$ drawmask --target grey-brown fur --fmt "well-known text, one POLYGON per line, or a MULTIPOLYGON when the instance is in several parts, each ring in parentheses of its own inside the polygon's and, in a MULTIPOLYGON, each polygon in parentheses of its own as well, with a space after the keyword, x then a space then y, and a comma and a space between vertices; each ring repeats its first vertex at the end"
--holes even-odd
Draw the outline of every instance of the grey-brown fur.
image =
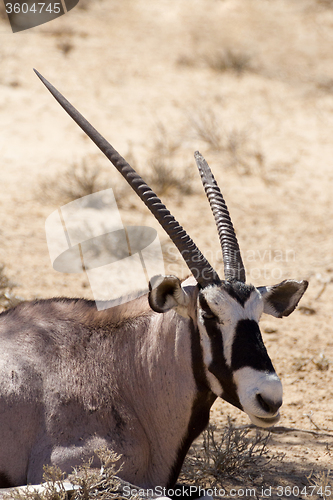
POLYGON ((121 454, 124 467, 121 475, 135 484, 146 486, 167 484, 182 439, 186 434, 196 390, 189 353, 191 349, 189 336, 185 334, 188 321, 172 310, 162 315, 152 312, 145 296, 118 307, 98 312, 93 303, 80 300, 59 299, 24 303, 0 316, 0 338, 1 348, 0 371, 0 448, 0 470, 13 485, 39 482, 42 477, 42 464, 52 462, 68 472, 84 458, 90 456, 96 448, 106 445, 121 454))

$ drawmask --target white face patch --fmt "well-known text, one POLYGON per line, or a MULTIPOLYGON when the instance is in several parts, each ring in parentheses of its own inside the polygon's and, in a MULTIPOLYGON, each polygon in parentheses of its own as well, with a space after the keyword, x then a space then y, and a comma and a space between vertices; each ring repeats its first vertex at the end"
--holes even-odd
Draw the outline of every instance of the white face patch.
POLYGON ((278 409, 282 403, 282 398, 283 394, 281 381, 275 373, 271 373, 261 372, 250 367, 243 367, 236 371, 233 375, 237 388, 238 396, 244 410, 249 416, 252 422, 256 425, 263 427, 268 427, 276 423, 279 419, 279 413, 278 409), (267 411, 266 406, 261 404, 260 399, 270 405, 270 411, 267 411))

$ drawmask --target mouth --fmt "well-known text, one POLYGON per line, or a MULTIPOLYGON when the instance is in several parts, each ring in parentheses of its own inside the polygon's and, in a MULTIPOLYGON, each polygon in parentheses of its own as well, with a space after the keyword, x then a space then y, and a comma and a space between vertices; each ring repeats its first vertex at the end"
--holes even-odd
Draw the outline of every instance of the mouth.
POLYGON ((276 424, 280 419, 280 413, 278 412, 275 416, 271 417, 259 417, 249 414, 250 419, 253 424, 259 427, 266 428, 270 427, 276 424))

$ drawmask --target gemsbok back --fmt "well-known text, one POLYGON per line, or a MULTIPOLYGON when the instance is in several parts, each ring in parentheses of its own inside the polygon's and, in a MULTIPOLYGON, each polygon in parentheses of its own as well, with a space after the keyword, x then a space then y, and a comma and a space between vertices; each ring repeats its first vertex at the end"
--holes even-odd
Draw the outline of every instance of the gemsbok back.
POLYGON ((175 276, 160 276, 152 280, 149 293, 124 304, 98 311, 93 300, 62 298, 24 302, 0 315, 0 487, 6 487, 41 482, 44 464, 54 464, 69 473, 85 459, 92 457, 97 448, 106 446, 120 455, 123 466, 120 475, 123 479, 141 487, 172 486, 176 481, 189 446, 208 424, 210 408, 218 396, 247 413, 253 424, 267 428, 279 421, 279 409, 282 403, 282 386, 263 343, 258 323, 263 312, 279 317, 289 315, 295 308, 307 287, 307 281, 286 280, 277 285, 257 288, 246 283, 245 271, 236 237, 226 204, 207 163, 197 151, 195 157, 216 224, 221 244, 224 264, 224 281, 220 278, 191 239, 152 190, 116 151, 54 87, 37 73, 41 80, 67 112, 111 161, 153 214, 179 250, 193 276, 182 282, 175 276))

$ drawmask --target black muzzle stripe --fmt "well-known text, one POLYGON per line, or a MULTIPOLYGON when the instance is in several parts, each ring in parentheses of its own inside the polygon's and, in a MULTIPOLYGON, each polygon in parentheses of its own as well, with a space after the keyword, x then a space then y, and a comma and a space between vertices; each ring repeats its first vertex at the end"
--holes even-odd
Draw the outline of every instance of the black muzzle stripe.
POLYGON ((232 355, 231 364, 232 372, 244 367, 250 367, 260 371, 275 372, 274 368, 264 345, 258 323, 253 320, 248 320, 247 319, 238 321, 235 332, 235 336, 232 347, 232 355))

